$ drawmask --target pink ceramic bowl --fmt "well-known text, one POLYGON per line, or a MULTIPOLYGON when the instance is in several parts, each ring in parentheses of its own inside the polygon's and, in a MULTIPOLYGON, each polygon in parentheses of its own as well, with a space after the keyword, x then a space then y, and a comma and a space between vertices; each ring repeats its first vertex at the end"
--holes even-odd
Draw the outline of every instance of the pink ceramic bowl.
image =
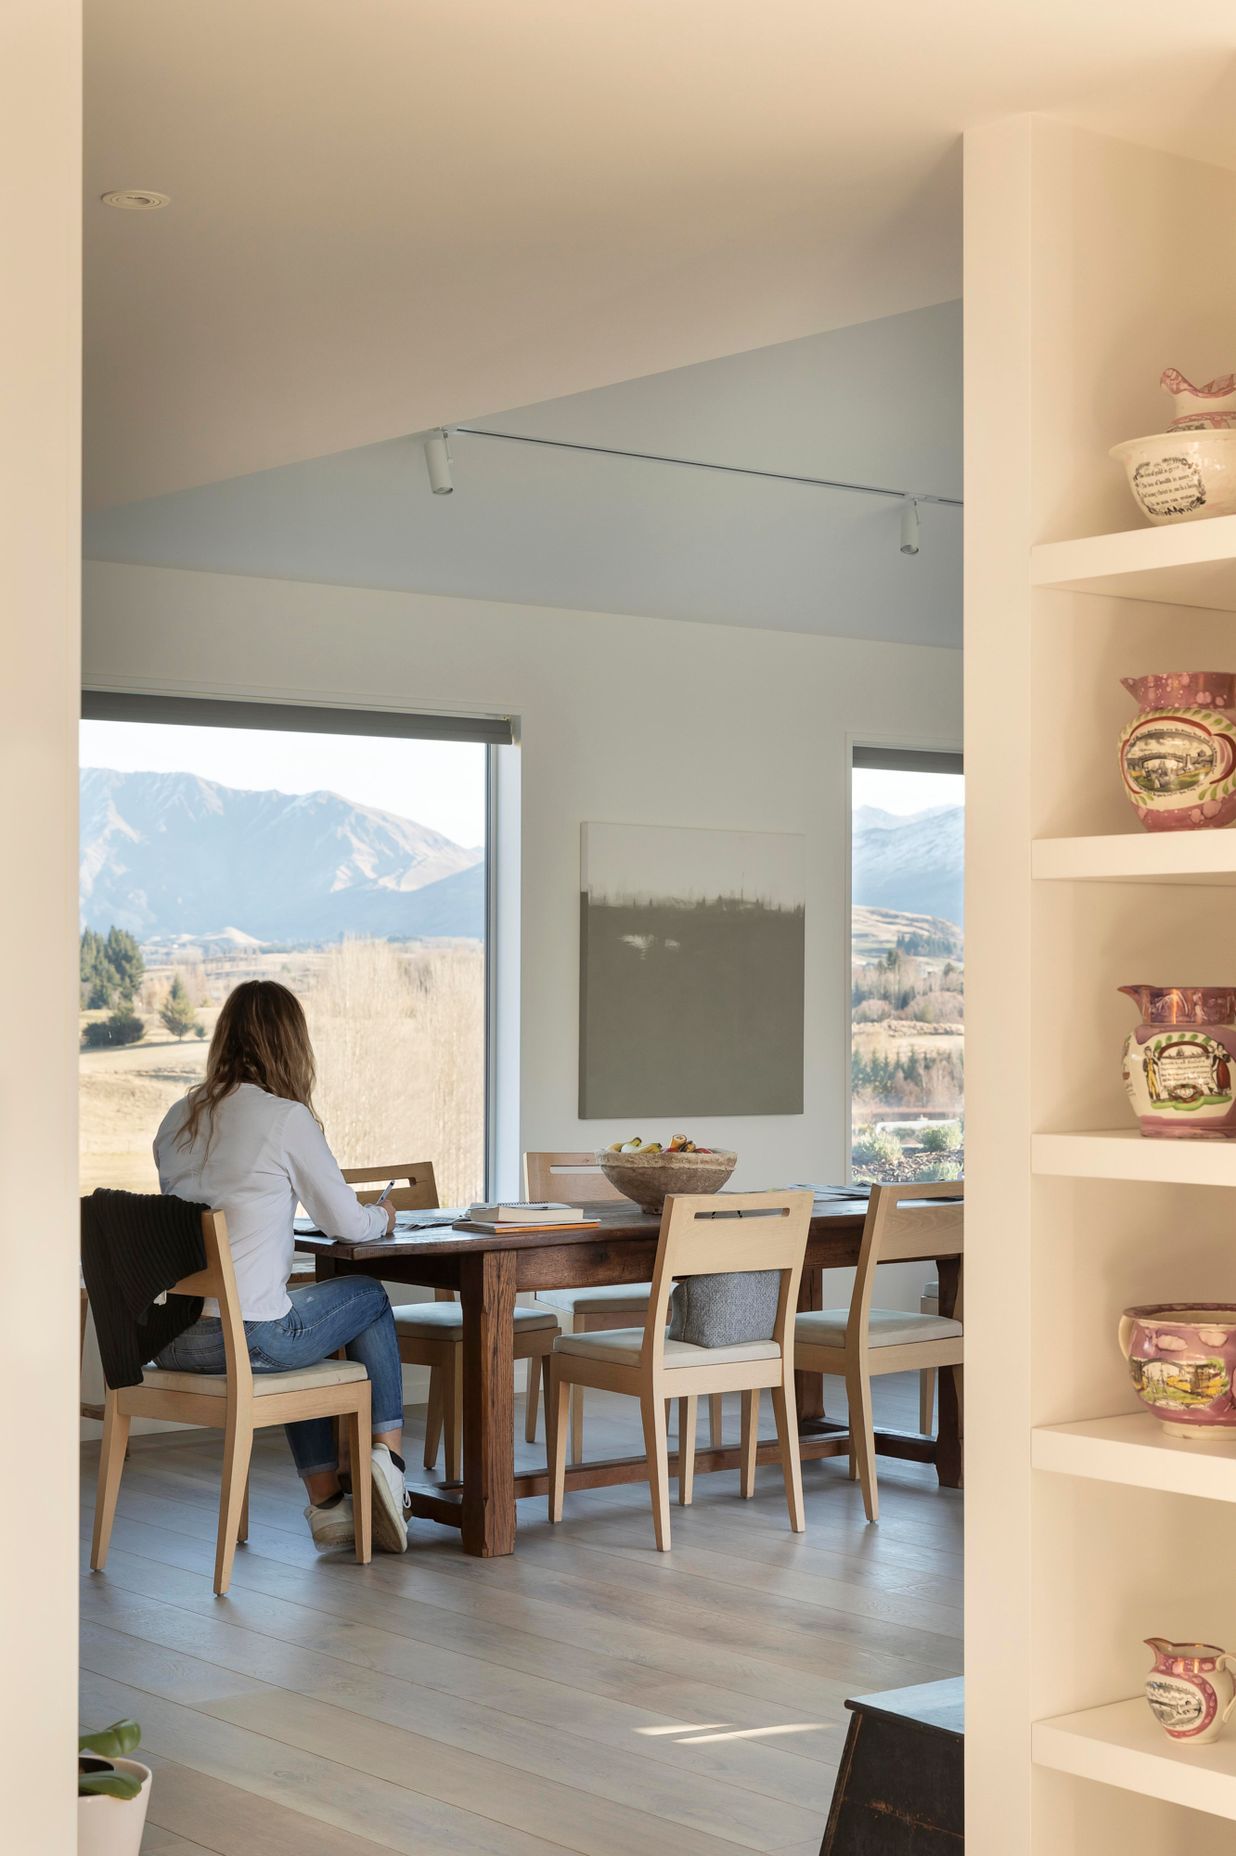
POLYGON ((1181 1303, 1148 1305, 1127 1309, 1119 1322, 1119 1343, 1138 1396, 1170 1435, 1191 1439, 1236 1431, 1236 1400, 1233 1396, 1233 1373, 1236 1369, 1236 1304, 1181 1303))

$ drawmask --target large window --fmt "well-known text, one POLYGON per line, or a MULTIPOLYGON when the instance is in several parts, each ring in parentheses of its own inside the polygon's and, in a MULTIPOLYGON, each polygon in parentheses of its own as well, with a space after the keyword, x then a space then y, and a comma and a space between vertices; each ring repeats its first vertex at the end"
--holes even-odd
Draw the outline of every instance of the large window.
MULTIPOLYGON (((289 985, 305 1005, 318 1063, 317 1107, 341 1164, 433 1160, 444 1203, 465 1203, 484 1192, 486 1165, 486 967, 489 753, 484 741, 338 732, 315 732, 310 710, 267 726, 214 726, 163 720, 176 704, 151 705, 151 719, 86 719, 81 727, 81 1185, 156 1189, 150 1142, 164 1112, 203 1074, 209 1037, 227 993, 241 980, 267 976, 289 985)), ((87 701, 89 711, 143 710, 137 699, 87 701)))
POLYGON ((957 755, 855 748, 852 778, 851 1074, 851 1154, 853 1178, 869 1181, 959 1178, 964 1168, 964 971, 963 872, 964 782, 957 755))

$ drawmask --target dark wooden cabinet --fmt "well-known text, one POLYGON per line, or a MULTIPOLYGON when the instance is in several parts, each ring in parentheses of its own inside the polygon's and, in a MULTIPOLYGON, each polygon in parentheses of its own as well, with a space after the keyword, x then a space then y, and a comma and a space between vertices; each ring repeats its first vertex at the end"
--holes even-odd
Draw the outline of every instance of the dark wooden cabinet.
POLYGON ((964 1848, 964 1727, 962 1679, 956 1678, 853 1699, 845 1703, 852 1715, 820 1856, 959 1856, 964 1848))

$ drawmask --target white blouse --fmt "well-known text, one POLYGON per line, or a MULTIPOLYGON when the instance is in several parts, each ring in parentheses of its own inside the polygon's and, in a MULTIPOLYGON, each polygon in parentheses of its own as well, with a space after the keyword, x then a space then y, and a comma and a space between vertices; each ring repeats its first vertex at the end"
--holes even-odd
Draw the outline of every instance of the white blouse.
MULTIPOLYGON (((291 1308, 286 1286, 294 1254, 294 1219, 299 1202, 327 1236, 358 1242, 380 1238, 387 1232, 386 1208, 361 1204, 345 1180, 312 1113, 303 1105, 269 1094, 252 1084, 242 1084, 217 1105, 212 1120, 204 1116, 193 1142, 183 1146, 178 1139, 189 1111, 189 1098, 180 1099, 167 1113, 153 1142, 161 1192, 205 1205, 225 1215, 242 1316, 245 1321, 278 1320, 291 1308)), ((218 1302, 207 1300, 203 1315, 218 1316, 218 1302)))

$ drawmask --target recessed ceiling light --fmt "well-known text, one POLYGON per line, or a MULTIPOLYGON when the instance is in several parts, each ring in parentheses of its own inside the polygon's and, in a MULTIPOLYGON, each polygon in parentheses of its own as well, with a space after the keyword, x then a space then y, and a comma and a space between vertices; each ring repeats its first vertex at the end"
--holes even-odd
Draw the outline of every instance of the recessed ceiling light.
POLYGON ((147 189, 125 189, 103 193, 101 197, 103 203, 122 210, 139 211, 150 211, 160 209, 170 204, 170 196, 163 193, 147 189))

